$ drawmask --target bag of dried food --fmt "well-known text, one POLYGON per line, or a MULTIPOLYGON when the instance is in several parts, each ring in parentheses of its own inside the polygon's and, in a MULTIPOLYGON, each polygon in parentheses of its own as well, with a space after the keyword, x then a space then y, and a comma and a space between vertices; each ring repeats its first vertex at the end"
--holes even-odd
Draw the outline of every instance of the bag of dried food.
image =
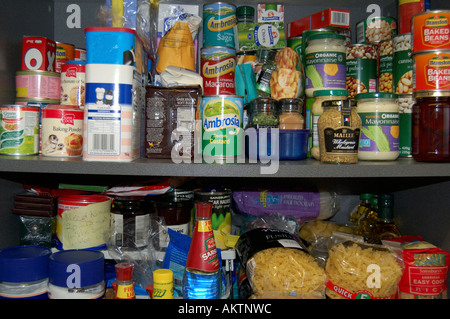
POLYGON ((267 228, 257 228, 241 234, 236 246, 236 252, 247 277, 248 282, 252 292, 251 299, 321 299, 325 298, 325 291, 326 275, 324 269, 319 266, 314 259, 303 247, 293 235, 286 231, 267 228))
POLYGON ((270 90, 272 98, 278 100, 282 98, 295 98, 303 96, 304 90, 304 74, 301 68, 301 63, 299 63, 299 56, 295 50, 289 47, 286 47, 279 51, 278 51, 275 57, 275 61, 276 69, 272 72, 270 82, 270 90))

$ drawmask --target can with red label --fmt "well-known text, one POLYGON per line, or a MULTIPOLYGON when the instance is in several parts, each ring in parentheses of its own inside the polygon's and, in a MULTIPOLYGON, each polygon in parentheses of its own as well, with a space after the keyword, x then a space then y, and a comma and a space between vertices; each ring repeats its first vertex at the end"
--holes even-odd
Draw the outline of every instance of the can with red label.
POLYGON ((74 53, 74 60, 79 61, 86 61, 86 50, 81 48, 75 48, 74 53))
POLYGON ((398 34, 411 33, 411 18, 415 15, 426 11, 430 9, 430 0, 398 0, 398 34))
POLYGON ((62 105, 71 105, 84 106, 85 100, 85 90, 86 92, 85 83, 85 61, 68 61, 61 67, 61 96, 60 100, 62 105))
POLYGON ((22 70, 38 70, 50 72, 55 72, 56 68, 56 43, 52 40, 45 37, 25 36, 24 35, 22 45, 22 70))
POLYGON ((220 47, 217 46, 213 47, 204 47, 201 51, 201 73, 203 80, 203 95, 235 95, 235 77, 236 55, 235 49, 227 47, 220 47))
POLYGON ((450 10, 440 10, 438 11, 428 11, 413 16, 411 20, 412 40, 412 53, 427 50, 437 50, 450 49, 450 10))
POLYGON ((413 53, 413 93, 417 94, 421 92, 434 92, 438 91, 443 92, 450 92, 450 50, 440 50, 430 51, 431 50, 413 53))
POLYGON ((84 111, 77 106, 73 105, 47 105, 42 110, 41 150, 42 155, 46 156, 61 157, 78 157, 82 156, 83 140, 83 133, 84 111))
POLYGON ((68 61, 74 60, 75 54, 75 46, 72 44, 63 43, 59 42, 56 42, 56 70, 57 72, 61 72, 62 65, 66 63, 68 61))

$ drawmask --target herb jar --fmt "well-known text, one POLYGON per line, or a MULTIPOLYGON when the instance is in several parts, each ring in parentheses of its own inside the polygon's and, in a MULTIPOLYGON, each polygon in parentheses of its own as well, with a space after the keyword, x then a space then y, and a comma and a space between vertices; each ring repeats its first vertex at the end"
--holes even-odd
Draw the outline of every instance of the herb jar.
POLYGON ((359 160, 396 160, 399 155, 399 107, 397 101, 397 94, 389 93, 362 93, 355 96, 357 103, 357 111, 362 120, 360 142, 358 156, 359 160))
POLYGON ((428 92, 424 91, 415 94, 416 102, 413 106, 412 133, 412 156, 417 161, 423 161, 446 162, 450 161, 450 92, 440 91, 432 91, 428 92))
POLYGON ((279 127, 279 117, 277 105, 275 99, 269 98, 256 98, 251 101, 249 105, 248 112, 248 123, 247 127, 256 128, 256 129, 263 128, 275 128, 279 127))
POLYGON ((307 45, 305 51, 305 63, 306 83, 305 92, 307 97, 313 97, 314 91, 321 89, 337 89, 346 90, 346 57, 345 36, 333 33, 318 33, 310 36, 307 40, 307 45))
POLYGON ((311 123, 312 127, 312 135, 311 156, 317 160, 321 160, 320 159, 319 136, 317 127, 319 118, 323 114, 324 110, 322 104, 324 101, 335 100, 346 100, 348 95, 348 90, 317 90, 313 92, 314 100, 311 109, 312 119, 311 123))
POLYGON ((361 126, 361 120, 355 109, 353 100, 333 100, 323 102, 324 112, 320 117, 318 123, 320 154, 320 159, 322 163, 335 163, 339 164, 358 163, 358 152, 359 138, 361 126))
POLYGON ((279 120, 279 128, 285 130, 299 130, 304 128, 304 119, 301 113, 302 113, 303 104, 303 100, 299 98, 283 98, 278 101, 280 111, 279 120))

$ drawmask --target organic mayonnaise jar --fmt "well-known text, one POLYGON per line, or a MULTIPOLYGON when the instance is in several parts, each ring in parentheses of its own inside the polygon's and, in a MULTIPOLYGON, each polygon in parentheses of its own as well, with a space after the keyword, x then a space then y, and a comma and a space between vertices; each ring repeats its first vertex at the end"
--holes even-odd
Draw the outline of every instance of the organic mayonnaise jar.
POLYGON ((399 107, 396 101, 398 94, 388 93, 362 93, 355 96, 357 103, 357 110, 362 122, 359 148, 358 155, 358 159, 363 160, 396 160, 399 155, 399 107))
POLYGON ((305 92, 307 97, 313 97, 313 92, 320 89, 339 89, 346 90, 346 57, 345 36, 331 33, 319 33, 310 36, 307 41, 307 46, 305 52, 305 65, 306 81, 305 92))

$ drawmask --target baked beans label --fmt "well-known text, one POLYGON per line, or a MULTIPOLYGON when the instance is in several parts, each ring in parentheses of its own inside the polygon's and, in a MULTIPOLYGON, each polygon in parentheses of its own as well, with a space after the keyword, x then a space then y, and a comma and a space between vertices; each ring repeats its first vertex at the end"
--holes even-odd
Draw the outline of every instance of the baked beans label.
POLYGON ((427 85, 433 87, 437 89, 450 88, 450 56, 438 56, 430 59, 428 65, 425 66, 425 80, 427 85))
POLYGON ((426 19, 422 28, 422 43, 424 46, 438 48, 450 44, 450 28, 448 18, 444 16, 436 15, 426 19))

